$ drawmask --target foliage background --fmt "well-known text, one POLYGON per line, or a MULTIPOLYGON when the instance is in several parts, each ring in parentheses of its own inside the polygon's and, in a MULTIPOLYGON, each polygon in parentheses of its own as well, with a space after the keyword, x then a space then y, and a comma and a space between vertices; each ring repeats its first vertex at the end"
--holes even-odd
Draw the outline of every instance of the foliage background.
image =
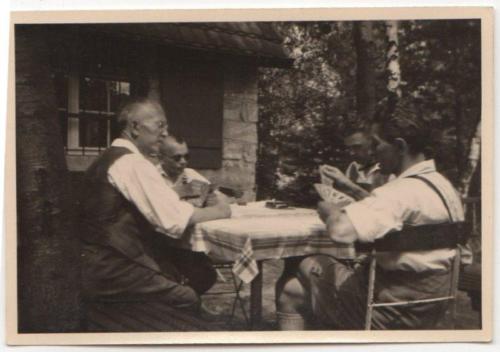
MULTIPOLYGON (((274 198, 305 206, 313 206, 318 199, 311 185, 319 180, 317 169, 320 164, 327 163, 344 169, 349 162, 343 148, 343 137, 351 127, 365 123, 356 112, 362 108, 356 100, 356 89, 371 88, 380 107, 389 95, 387 89, 386 52, 388 48, 385 22, 372 22, 373 41, 364 49, 369 51, 375 83, 372 87, 356 87, 356 71, 360 69, 356 54, 360 44, 353 40, 354 22, 311 22, 275 23, 276 30, 283 36, 285 44, 295 61, 292 69, 260 68, 259 93, 259 144, 257 172, 258 198, 274 198)), ((479 20, 435 20, 431 21, 402 21, 398 22, 399 60, 401 71, 401 88, 403 96, 410 96, 418 104, 433 132, 435 155, 438 168, 456 184, 466 166, 469 144, 481 115, 481 36, 479 20)), ((472 187, 472 192, 477 191, 478 187, 472 187)))

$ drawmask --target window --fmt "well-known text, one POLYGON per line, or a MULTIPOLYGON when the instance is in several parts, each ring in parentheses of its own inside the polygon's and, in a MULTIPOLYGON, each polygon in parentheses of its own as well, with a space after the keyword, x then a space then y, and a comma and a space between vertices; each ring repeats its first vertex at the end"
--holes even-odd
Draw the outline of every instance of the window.
POLYGON ((114 80, 69 74, 56 77, 56 82, 59 110, 63 133, 64 144, 68 155, 96 155, 109 146, 112 140, 118 136, 114 117, 120 105, 130 94, 130 83, 123 80, 114 80))

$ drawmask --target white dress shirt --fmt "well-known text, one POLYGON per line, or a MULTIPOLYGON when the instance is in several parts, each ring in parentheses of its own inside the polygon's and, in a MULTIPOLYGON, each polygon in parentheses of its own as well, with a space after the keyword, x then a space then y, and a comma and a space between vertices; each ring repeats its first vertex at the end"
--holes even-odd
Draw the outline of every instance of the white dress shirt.
MULTIPOLYGON (((430 180, 441 192, 447 201, 454 222, 463 221, 464 215, 460 197, 449 181, 436 171, 434 160, 426 160, 411 167, 394 180, 374 190, 370 196, 358 202, 346 206, 344 210, 356 230, 360 241, 371 242, 384 236, 389 232, 401 230, 404 225, 417 225, 445 223, 450 221, 448 212, 439 195, 428 185, 421 180, 407 177, 414 175, 422 175, 430 180)), ((377 254, 377 261, 382 268, 389 270, 411 270, 419 272, 430 270, 447 270, 456 251, 452 249, 440 249, 429 251, 401 252, 386 252, 377 254)))
POLYGON ((180 199, 176 192, 167 186, 164 179, 154 164, 147 160, 132 142, 120 138, 113 141, 112 146, 117 147, 123 147, 129 149, 132 153, 124 155, 112 164, 108 171, 108 180, 128 201, 132 202, 147 220, 160 232, 174 238, 181 238, 194 211, 194 209, 192 205, 180 199))
POLYGON ((164 170, 161 164, 161 163, 156 166, 164 178, 166 183, 171 187, 172 187, 181 182, 183 182, 183 180, 188 183, 194 180, 195 180, 209 184, 211 182, 202 175, 195 170, 190 168, 186 168, 184 169, 182 174, 178 177, 176 182, 175 183, 173 182, 165 171, 164 171, 164 170))

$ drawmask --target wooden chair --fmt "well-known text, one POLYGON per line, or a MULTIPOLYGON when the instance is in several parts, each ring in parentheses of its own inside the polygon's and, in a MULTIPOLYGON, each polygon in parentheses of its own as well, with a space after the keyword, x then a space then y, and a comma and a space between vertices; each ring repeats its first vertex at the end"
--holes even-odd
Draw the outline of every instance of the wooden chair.
POLYGON ((466 215, 467 222, 470 224, 470 239, 471 249, 473 252, 473 263, 462 268, 459 280, 459 290, 466 291, 471 300, 471 304, 473 309, 479 312, 481 318, 481 312, 482 314, 481 303, 481 288, 482 284, 481 269, 481 254, 480 250, 481 246, 481 197, 469 197, 463 199, 466 215))
POLYGON ((372 324, 373 310, 380 307, 395 306, 403 306, 443 301, 449 301, 450 305, 452 323, 454 328, 456 313, 456 301, 458 286, 458 282, 460 267, 460 252, 457 245, 464 242, 464 223, 455 223, 453 224, 427 225, 411 227, 406 228, 401 231, 391 233, 373 243, 356 243, 356 250, 369 253, 369 260, 368 290, 367 299, 367 307, 365 319, 365 330, 370 330, 372 324), (376 280, 376 267, 377 263, 376 256, 377 251, 395 251, 399 252, 440 249, 444 248, 457 249, 457 255, 454 257, 451 270, 452 274, 448 294, 444 296, 438 296, 426 299, 385 303, 374 301, 374 291, 376 280))

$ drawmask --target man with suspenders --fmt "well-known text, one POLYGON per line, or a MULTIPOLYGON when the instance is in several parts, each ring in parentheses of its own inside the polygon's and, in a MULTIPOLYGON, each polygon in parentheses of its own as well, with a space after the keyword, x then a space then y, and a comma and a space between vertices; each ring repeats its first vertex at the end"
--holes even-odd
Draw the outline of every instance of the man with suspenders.
MULTIPOLYGON (((324 202, 319 204, 318 213, 327 226, 327 233, 333 241, 345 243, 369 243, 384 237, 390 232, 405 230, 408 226, 418 231, 419 226, 460 222, 465 219, 459 195, 448 180, 437 171, 433 160, 429 158, 429 133, 417 122, 422 120, 411 106, 399 104, 391 118, 380 125, 373 137, 378 161, 383 173, 397 175, 396 179, 374 190, 358 197, 359 201, 342 208, 324 202)), ((295 275, 277 287, 277 306, 279 325, 282 330, 301 330, 309 327, 335 329, 363 329, 365 321, 368 274, 366 265, 355 266, 325 255, 306 257, 299 266, 295 275)), ((375 301, 380 302, 390 302, 431 298, 449 291, 452 263, 456 253, 455 249, 438 249, 398 252, 394 251, 377 252, 377 279, 375 287, 375 301)), ((374 310, 372 320, 372 329, 431 329, 444 316, 446 302, 434 302, 418 305, 386 307, 374 310)), ((342 183, 342 179, 335 179, 336 183, 342 183)))

